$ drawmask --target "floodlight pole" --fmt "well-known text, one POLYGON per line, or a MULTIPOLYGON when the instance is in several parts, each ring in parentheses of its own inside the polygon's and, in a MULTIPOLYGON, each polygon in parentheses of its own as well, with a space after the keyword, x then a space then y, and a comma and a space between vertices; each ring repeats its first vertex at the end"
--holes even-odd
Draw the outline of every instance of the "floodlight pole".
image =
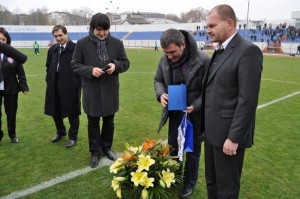
MULTIPOLYGON (((247 13, 247 17, 246 28, 247 31, 249 29, 248 25, 249 17, 249 6, 250 0, 246 0, 248 1, 247 13)), ((246 36, 247 38, 247 33, 246 36)))
MULTIPOLYGON (((113 10, 115 14, 117 13, 115 9, 112 1, 110 0, 110 2, 112 6, 113 10)), ((114 23, 115 27, 115 37, 117 37, 116 34, 116 20, 114 20, 115 24, 114 23)), ((112 22, 114 21, 112 20, 111 20, 112 22)), ((118 7, 117 8, 118 10, 118 7)), ((112 19, 113 19, 113 18, 112 17, 112 19)))

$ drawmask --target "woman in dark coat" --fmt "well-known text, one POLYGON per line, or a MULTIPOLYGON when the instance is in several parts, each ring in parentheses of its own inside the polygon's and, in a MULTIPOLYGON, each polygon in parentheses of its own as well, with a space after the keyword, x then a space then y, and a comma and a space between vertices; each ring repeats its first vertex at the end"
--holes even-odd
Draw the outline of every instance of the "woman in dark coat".
MULTIPOLYGON (((18 139, 16 136, 16 116, 18 105, 18 94, 21 90, 25 96, 29 91, 25 74, 22 64, 17 62, 13 59, 1 53, 0 54, 0 141, 2 140, 3 134, 2 127, 1 129, 2 123, 1 119, 2 115, 2 109, 1 111, 2 103, 3 98, 4 100, 4 105, 5 111, 7 118, 7 124, 8 134, 13 144, 14 143, 19 143, 18 139)), ((0 27, 0 42, 5 43, 9 45, 11 44, 11 38, 7 31, 4 28, 0 27)))
POLYGON ((111 160, 115 160, 116 156, 111 150, 113 140, 114 128, 114 115, 119 109, 119 73, 125 72, 129 67, 130 64, 128 59, 122 42, 116 38, 112 37, 109 32, 110 25, 110 21, 107 15, 99 13, 93 16, 90 23, 90 28, 89 35, 79 40, 76 46, 71 63, 74 71, 81 76, 83 93, 83 108, 88 118, 88 127, 89 149, 91 153, 91 168, 97 167, 101 151, 111 160), (101 136, 100 134, 100 118, 102 118, 102 123, 101 136))

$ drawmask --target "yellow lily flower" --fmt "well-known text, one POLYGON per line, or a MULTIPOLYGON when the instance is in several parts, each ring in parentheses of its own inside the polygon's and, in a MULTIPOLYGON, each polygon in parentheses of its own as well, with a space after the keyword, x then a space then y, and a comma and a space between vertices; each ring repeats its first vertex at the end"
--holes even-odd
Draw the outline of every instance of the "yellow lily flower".
POLYGON ((155 185, 153 183, 155 179, 153 178, 148 178, 148 176, 145 176, 143 179, 143 180, 140 184, 146 188, 152 187, 155 185))
POLYGON ((124 163, 122 158, 118 158, 110 167, 110 173, 115 173, 116 174, 119 170, 123 168, 122 166, 124 163))
POLYGON ((118 180, 113 179, 111 182, 111 185, 113 188, 115 192, 120 186, 120 184, 118 180))
POLYGON ((139 150, 139 148, 137 147, 130 147, 130 151, 132 151, 135 155, 139 150))
POLYGON ((116 194, 118 198, 122 198, 121 192, 121 188, 119 188, 118 190, 117 188, 116 194))
POLYGON ((163 170, 162 172, 162 176, 163 180, 165 183, 168 189, 171 185, 171 183, 175 183, 175 178, 174 180, 175 174, 171 172, 170 171, 168 168, 167 170, 163 170))
POLYGON ((131 177, 132 175, 131 181, 135 184, 133 185, 137 186, 142 182, 144 181, 144 177, 148 176, 147 175, 147 173, 145 172, 140 172, 136 171, 138 172, 131 172, 131 177))
POLYGON ((148 193, 149 192, 145 189, 142 190, 142 196, 141 194, 142 198, 143 199, 148 199, 149 198, 148 193))
POLYGON ((151 159, 151 157, 149 155, 145 156, 146 155, 142 154, 138 156, 139 158, 138 163, 137 161, 138 168, 137 172, 138 171, 140 172, 144 170, 149 171, 149 167, 154 164, 155 164, 155 160, 151 159))

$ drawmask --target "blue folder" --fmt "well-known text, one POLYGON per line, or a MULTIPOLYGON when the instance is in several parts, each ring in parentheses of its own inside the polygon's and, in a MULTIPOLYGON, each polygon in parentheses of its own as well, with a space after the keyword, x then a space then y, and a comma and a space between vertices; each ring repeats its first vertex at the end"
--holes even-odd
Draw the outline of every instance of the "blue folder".
POLYGON ((180 84, 182 85, 169 85, 168 88, 168 110, 186 110, 187 104, 186 89, 186 85, 184 84, 180 84))

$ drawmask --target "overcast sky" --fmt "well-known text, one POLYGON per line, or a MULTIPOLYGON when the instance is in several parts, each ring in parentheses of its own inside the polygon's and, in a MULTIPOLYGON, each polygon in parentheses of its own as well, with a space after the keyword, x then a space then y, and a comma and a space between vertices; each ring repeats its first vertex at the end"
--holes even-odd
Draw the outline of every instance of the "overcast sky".
MULTIPOLYGON (((219 0, 112 0, 112 4, 109 0, 1 0, 0 4, 12 12, 16 11, 16 7, 23 12, 27 12, 32 9, 47 7, 49 12, 77 9, 84 7, 89 7, 95 12, 102 12, 107 13, 107 7, 109 11, 113 12, 114 9, 120 12, 128 11, 155 12, 159 12, 164 14, 168 14, 170 13, 180 15, 181 12, 186 12, 194 8, 201 7, 209 10, 219 4, 228 4, 232 6, 235 11, 238 18, 242 20, 247 18, 247 14, 248 0, 229 0, 225 1, 219 0)), ((270 0, 250 0, 249 7, 249 19, 254 20, 285 20, 291 19, 291 15, 292 11, 300 11, 300 0, 280 0, 276 1, 270 0)))

